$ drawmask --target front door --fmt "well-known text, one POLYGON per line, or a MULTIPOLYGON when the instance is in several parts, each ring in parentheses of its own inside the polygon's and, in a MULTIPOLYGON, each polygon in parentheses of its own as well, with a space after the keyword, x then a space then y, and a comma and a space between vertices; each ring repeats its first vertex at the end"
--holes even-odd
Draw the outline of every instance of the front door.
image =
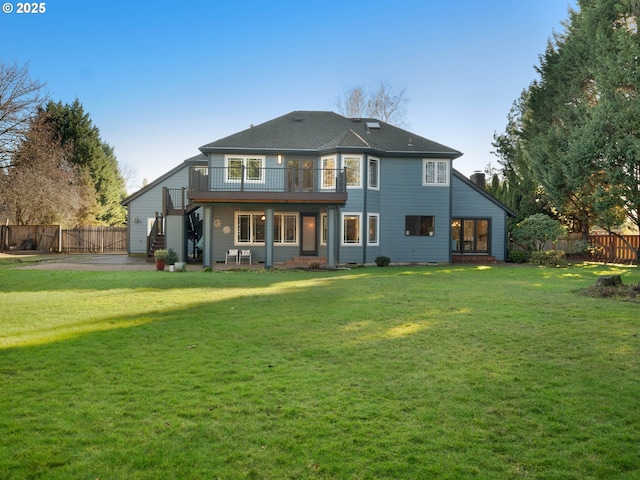
POLYGON ((318 251, 317 246, 317 240, 318 236, 317 231, 317 213, 302 213, 301 216, 302 229, 301 244, 301 255, 306 256, 316 256, 318 251))

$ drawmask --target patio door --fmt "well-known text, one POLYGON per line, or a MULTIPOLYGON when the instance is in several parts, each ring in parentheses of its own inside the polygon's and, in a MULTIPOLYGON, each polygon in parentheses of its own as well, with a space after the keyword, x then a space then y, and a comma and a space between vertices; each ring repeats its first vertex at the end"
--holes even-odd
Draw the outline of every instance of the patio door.
POLYGON ((287 181, 289 191, 313 191, 314 187, 314 160, 299 160, 291 159, 293 160, 288 160, 287 165, 288 176, 287 181))
POLYGON ((318 232, 317 231, 317 213, 301 213, 302 234, 301 237, 301 256, 316 256, 318 252, 317 245, 318 232))
POLYGON ((488 254, 490 249, 490 220, 485 218, 453 218, 451 226, 452 236, 452 251, 455 253, 475 253, 488 254))

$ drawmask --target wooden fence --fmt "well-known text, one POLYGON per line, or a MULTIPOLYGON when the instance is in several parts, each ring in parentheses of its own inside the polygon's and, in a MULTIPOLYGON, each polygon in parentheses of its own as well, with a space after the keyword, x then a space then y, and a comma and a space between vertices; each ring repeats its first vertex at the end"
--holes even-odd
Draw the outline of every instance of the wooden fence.
POLYGON ((640 235, 623 235, 620 237, 607 234, 597 234, 589 236, 589 242, 593 249, 593 260, 611 263, 619 263, 628 264, 637 262, 637 253, 640 246, 640 235))
MULTIPOLYGON (((612 263, 631 264, 636 262, 637 251, 640 247, 640 235, 622 235, 621 237, 604 233, 590 234, 587 241, 591 253, 587 257, 588 259, 599 262, 612 263)), ((576 242, 582 242, 582 234, 578 233, 570 233, 568 237, 561 239, 556 242, 547 242, 544 247, 544 250, 561 250, 568 254, 573 254, 576 250, 576 242)), ((511 248, 518 250, 521 248, 516 245, 511 243, 511 248)))
POLYGON ((127 227, 78 227, 71 229, 63 229, 56 225, 37 225, 33 226, 9 225, 0 227, 0 251, 11 252, 28 251, 70 253, 114 253, 123 254, 127 253, 127 227))

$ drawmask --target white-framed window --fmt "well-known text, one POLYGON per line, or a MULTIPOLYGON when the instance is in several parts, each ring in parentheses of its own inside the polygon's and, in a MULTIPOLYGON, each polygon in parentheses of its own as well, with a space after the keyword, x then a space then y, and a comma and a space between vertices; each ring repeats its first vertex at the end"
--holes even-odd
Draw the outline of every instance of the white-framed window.
POLYGON ((227 155, 225 158, 225 169, 226 173, 225 182, 239 182, 243 181, 246 183, 265 183, 264 168, 265 156, 235 156, 227 155), (244 168, 244 179, 243 176, 243 166, 244 168))
POLYGON ((423 162, 423 186, 445 186, 449 185, 449 166, 450 162, 447 160, 435 160, 425 159, 423 162))
POLYGON ((346 180, 347 188, 362 188, 362 155, 344 155, 343 158, 343 164, 347 169, 346 176, 346 180))
POLYGON ((346 213, 342 213, 342 245, 355 246, 361 245, 361 213, 346 213))
MULTIPOLYGON (((265 241, 266 221, 266 217, 264 212, 236 212, 234 224, 235 238, 235 245, 263 245, 265 241)), ((274 213, 274 244, 279 244, 296 245, 299 241, 298 237, 299 233, 298 219, 299 215, 296 213, 274 213)))
POLYGON ((274 214, 274 243, 289 244, 298 244, 298 214, 288 214, 274 214))
POLYGON ((379 214, 372 214, 374 213, 368 215, 368 245, 379 245, 379 214))
POLYGON ((380 189, 380 163, 379 158, 369 157, 368 162, 368 185, 369 189, 378 190, 380 189))
POLYGON ((328 231, 328 214, 326 213, 322 213, 320 217, 321 217, 321 239, 320 244, 323 245, 327 245, 328 231))
POLYGON ((323 157, 321 160, 322 168, 321 189, 336 189, 337 164, 337 160, 335 156, 330 156, 328 157, 323 157))

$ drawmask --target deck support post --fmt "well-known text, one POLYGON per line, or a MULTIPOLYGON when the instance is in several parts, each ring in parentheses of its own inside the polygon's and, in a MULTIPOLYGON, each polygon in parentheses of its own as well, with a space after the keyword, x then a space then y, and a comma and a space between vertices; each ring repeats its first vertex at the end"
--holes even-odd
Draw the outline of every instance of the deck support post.
POLYGON ((274 259, 274 210, 271 206, 265 209, 265 268, 269 269, 273 267, 274 259))

